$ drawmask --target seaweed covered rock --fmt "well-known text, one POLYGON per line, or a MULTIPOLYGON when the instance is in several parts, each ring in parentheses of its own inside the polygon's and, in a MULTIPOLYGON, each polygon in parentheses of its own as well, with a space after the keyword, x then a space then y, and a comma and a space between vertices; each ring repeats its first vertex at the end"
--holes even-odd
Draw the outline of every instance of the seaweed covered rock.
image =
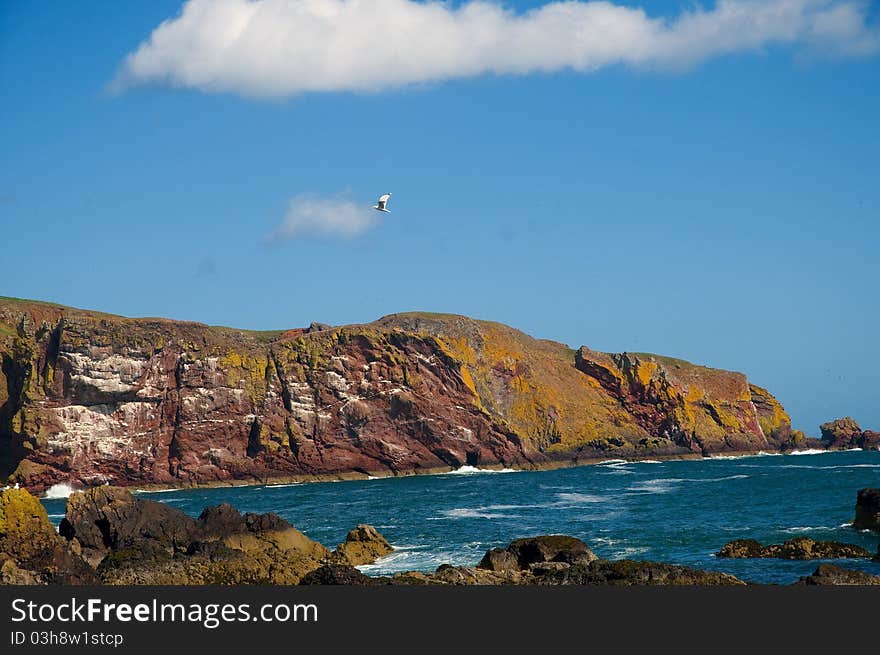
POLYGON ((869 574, 864 572, 840 567, 828 564, 821 564, 812 575, 801 577, 795 585, 801 585, 814 586, 821 585, 844 586, 871 586, 880 585, 880 576, 869 574))
POLYGON ((781 544, 773 544, 765 546, 753 539, 736 540, 726 544, 716 553, 716 557, 729 558, 773 558, 799 560, 820 559, 855 558, 871 558, 871 553, 861 546, 833 541, 817 541, 807 537, 798 537, 786 541, 781 544))
POLYGON ((49 520, 46 510, 39 501, 24 489, 8 489, 0 493, 0 570, 0 580, 5 584, 39 584, 48 583, 71 584, 91 584, 99 581, 94 572, 78 554, 69 548, 64 539, 60 538, 49 520))
POLYGON ((345 564, 353 566, 373 563, 376 559, 393 552, 393 548, 383 536, 371 525, 360 524, 348 533, 344 542, 338 545, 330 558, 334 563, 345 564))
POLYGON ((868 529, 876 531, 880 531, 880 488, 865 488, 858 491, 853 526, 858 529, 868 529))

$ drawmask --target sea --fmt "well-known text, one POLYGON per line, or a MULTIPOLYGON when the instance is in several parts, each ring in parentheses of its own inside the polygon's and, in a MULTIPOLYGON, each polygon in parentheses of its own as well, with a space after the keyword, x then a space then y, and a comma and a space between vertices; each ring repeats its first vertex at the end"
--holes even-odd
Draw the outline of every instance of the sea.
MULTIPOLYGON (((858 489, 880 486, 880 451, 807 451, 793 454, 763 454, 690 460, 629 462, 615 459, 594 465, 544 471, 484 470, 468 466, 450 473, 343 481, 136 492, 142 497, 169 504, 197 517, 205 506, 228 502, 243 512, 275 512, 311 538, 333 548, 352 527, 363 522, 373 525, 394 545, 395 552, 360 570, 372 576, 411 570, 432 571, 442 564, 475 565, 488 548, 504 546, 516 538, 547 534, 567 534, 583 539, 600 558, 659 561, 730 573, 749 582, 787 585, 813 572, 821 561, 792 561, 773 559, 733 560, 714 556, 727 541, 752 537, 767 545, 800 536, 858 544, 876 553, 880 535, 851 527, 858 489)), ((880 563, 863 560, 833 560, 835 564, 880 575, 880 563)), ((65 514, 65 498, 43 498, 51 519, 57 524, 65 514)))

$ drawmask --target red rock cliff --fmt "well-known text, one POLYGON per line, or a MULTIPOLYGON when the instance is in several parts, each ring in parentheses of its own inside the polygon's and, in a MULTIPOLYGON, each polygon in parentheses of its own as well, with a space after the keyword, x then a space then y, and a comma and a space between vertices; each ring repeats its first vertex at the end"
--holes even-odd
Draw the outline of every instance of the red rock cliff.
POLYGON ((285 332, 252 332, 160 319, 131 319, 29 301, 0 299, 0 475, 37 489, 62 481, 77 484, 187 484, 347 474, 392 474, 443 469, 464 465, 529 467, 593 459, 758 450, 783 446, 793 439, 787 414, 769 392, 748 383, 745 376, 651 355, 611 355, 535 339, 506 326, 452 315, 396 314, 370 324, 333 327, 319 325, 285 332))

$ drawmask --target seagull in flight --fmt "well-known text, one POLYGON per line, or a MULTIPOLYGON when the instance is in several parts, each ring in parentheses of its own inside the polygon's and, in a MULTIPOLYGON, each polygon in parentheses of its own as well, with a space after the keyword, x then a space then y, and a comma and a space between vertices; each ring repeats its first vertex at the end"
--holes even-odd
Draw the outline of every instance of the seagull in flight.
POLYGON ((378 204, 372 207, 378 211, 390 213, 390 210, 386 208, 387 203, 392 193, 387 193, 379 197, 378 204))

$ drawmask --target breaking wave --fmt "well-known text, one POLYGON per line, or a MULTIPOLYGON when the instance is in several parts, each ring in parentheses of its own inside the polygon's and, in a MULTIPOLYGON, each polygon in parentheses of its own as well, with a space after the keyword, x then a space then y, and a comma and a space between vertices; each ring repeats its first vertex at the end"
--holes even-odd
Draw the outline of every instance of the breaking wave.
POLYGON ((502 469, 483 469, 468 465, 464 465, 457 469, 441 474, 444 475, 463 475, 486 474, 509 473, 517 472, 517 470, 508 468, 502 469))
POLYGON ((67 483, 59 483, 53 485, 47 489, 44 495, 45 499, 66 499, 77 490, 73 486, 67 483))

